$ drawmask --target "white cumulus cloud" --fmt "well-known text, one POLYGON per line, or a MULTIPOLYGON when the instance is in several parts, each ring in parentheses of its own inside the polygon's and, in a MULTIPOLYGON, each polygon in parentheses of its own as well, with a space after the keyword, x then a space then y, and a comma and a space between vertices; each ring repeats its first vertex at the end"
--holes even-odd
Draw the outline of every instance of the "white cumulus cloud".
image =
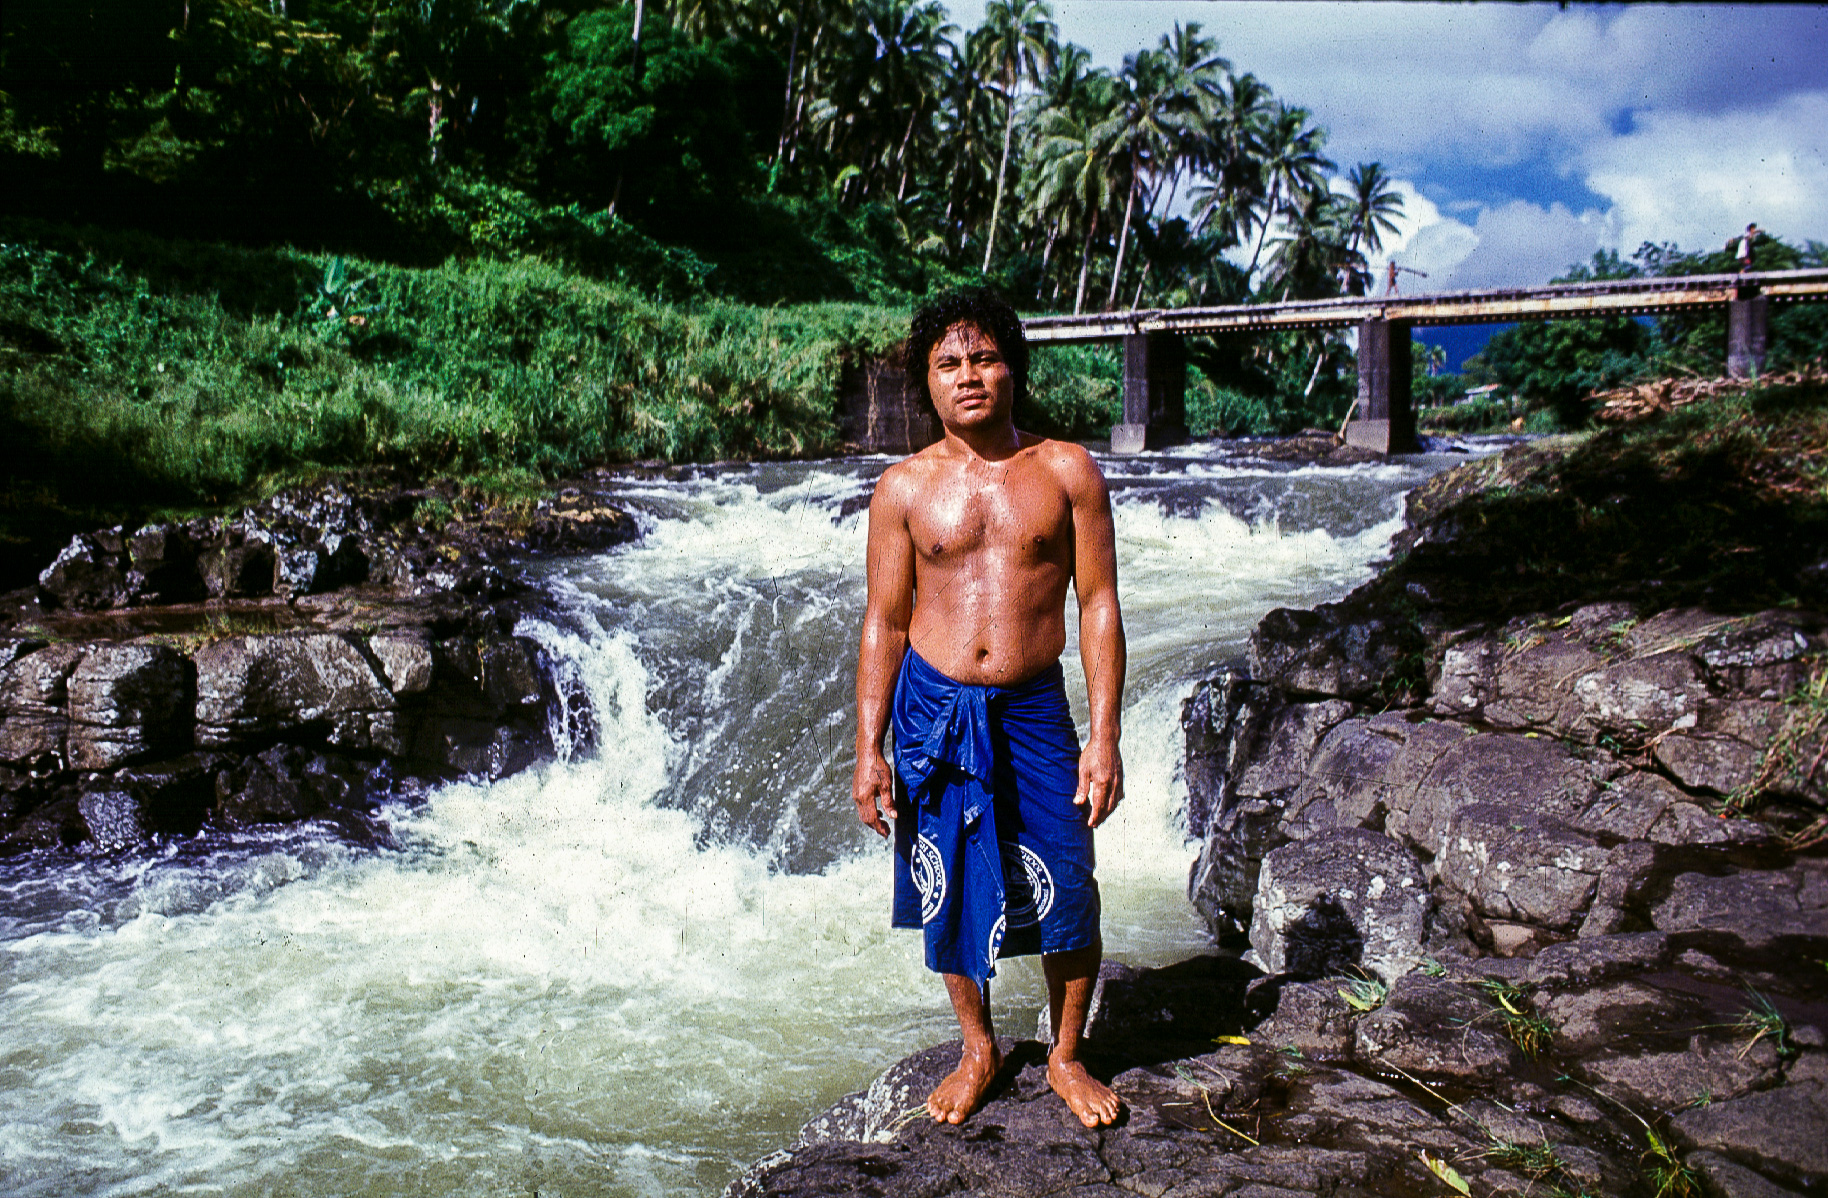
POLYGON ((1611 201, 1621 244, 1628 252, 1646 240, 1674 241, 1687 250, 1717 248, 1751 221, 1795 244, 1810 238, 1828 240, 1828 91, 1792 95, 1758 109, 1709 114, 1675 112, 1646 114, 1633 132, 1589 145, 1582 157, 1582 169, 1589 189, 1611 201))

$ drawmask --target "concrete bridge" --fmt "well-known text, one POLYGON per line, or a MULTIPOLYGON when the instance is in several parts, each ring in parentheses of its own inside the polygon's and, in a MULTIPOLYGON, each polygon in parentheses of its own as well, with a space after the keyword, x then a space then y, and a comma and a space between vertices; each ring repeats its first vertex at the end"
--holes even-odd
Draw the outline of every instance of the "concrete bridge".
POLYGON ((1031 343, 1122 341, 1125 361, 1123 420, 1112 431, 1113 452, 1132 453, 1185 440, 1185 335, 1283 329, 1358 328, 1358 400, 1355 419, 1346 426, 1347 441, 1383 452, 1405 452, 1416 448, 1412 392, 1411 329, 1420 326, 1647 315, 1724 306, 1728 316, 1727 359, 1729 375, 1755 378, 1763 368, 1769 307, 1774 303, 1828 300, 1828 269, 1586 282, 1527 288, 1378 297, 1356 297, 1283 303, 1033 318, 1023 323, 1031 343))

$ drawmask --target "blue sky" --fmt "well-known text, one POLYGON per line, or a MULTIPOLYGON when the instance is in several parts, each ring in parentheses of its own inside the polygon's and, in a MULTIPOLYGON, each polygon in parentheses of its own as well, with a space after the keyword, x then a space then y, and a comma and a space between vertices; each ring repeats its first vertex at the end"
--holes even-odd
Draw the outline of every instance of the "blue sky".
MULTIPOLYGON (((1675 242, 1685 249, 1718 248, 1752 221, 1794 243, 1828 239, 1828 6, 1464 4, 1254 3, 1205 0, 1052 0, 1062 35, 1090 49, 1097 64, 1117 69, 1125 54, 1153 44, 1176 22, 1198 21, 1238 72, 1253 71, 1284 101, 1307 107, 1329 132, 1328 154, 1344 169, 1357 162, 1382 161, 1408 199, 1402 231, 1387 248, 1401 264, 1428 271, 1430 290, 1539 284, 1606 247, 1628 254, 1644 241, 1675 242)), ((981 20, 983 0, 954 0, 952 18, 967 30, 981 20)))

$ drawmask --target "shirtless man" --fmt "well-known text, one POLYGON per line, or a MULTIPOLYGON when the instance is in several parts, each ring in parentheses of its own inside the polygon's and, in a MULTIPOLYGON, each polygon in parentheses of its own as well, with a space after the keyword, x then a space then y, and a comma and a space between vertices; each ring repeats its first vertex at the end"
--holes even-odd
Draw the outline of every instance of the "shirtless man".
POLYGON ((1105 480, 1081 447, 1016 430, 1015 400, 1026 388, 1027 348, 1015 312, 985 291, 945 297, 916 315, 908 349, 909 373, 926 391, 944 427, 943 440, 884 472, 869 508, 867 599, 857 684, 858 734, 853 796, 863 822, 884 837, 894 816, 897 847, 896 925, 925 927, 928 967, 942 973, 964 1039, 960 1065, 927 1099, 932 1118, 957 1125, 979 1106, 1001 1067, 988 1002, 988 979, 1000 954, 1041 953, 1055 1040, 1048 1057, 1048 1082, 1087 1128, 1111 1124, 1122 1103, 1079 1059, 1080 1041, 1102 952, 1090 836, 1123 797, 1118 718, 1127 659, 1116 585, 1113 521, 1105 480), (1060 678, 1068 583, 1076 591, 1090 712, 1090 740, 1080 751, 1060 678), (895 772, 881 750, 891 719, 897 732, 895 772))

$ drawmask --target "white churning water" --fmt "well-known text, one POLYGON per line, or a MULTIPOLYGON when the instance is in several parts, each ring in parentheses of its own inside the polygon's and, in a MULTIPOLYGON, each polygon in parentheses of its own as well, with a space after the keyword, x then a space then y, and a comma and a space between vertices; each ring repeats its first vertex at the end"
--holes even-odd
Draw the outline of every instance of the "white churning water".
MULTIPOLYGON (((315 828, 183 841, 135 857, 0 864, 0 1191, 9 1194, 372 1194, 713 1195, 749 1160, 783 1144, 802 1120, 908 1052, 952 1035, 940 986, 920 968, 918 936, 887 929, 888 853, 856 820, 848 797, 854 640, 862 603, 863 499, 883 460, 698 471, 683 479, 628 480, 620 489, 645 526, 641 544, 547 569, 564 610, 525 626, 581 696, 562 721, 569 758, 495 784, 456 784, 388 809, 389 847, 352 847, 315 828)), ((1439 463, 1322 471, 1233 466, 1189 456, 1110 461, 1132 667, 1124 743, 1129 799, 1099 840, 1110 952, 1138 964, 1163 964, 1205 947, 1182 890, 1191 852, 1181 832, 1179 708, 1193 681, 1240 654, 1251 625, 1269 607, 1325 602, 1361 581, 1397 526, 1399 497, 1439 463)), ((1005 1029, 1026 1035, 1041 997, 1038 968, 1005 961, 995 989, 1005 1029)), ((1083 715, 1078 661, 1068 660, 1069 686, 1083 715)))

